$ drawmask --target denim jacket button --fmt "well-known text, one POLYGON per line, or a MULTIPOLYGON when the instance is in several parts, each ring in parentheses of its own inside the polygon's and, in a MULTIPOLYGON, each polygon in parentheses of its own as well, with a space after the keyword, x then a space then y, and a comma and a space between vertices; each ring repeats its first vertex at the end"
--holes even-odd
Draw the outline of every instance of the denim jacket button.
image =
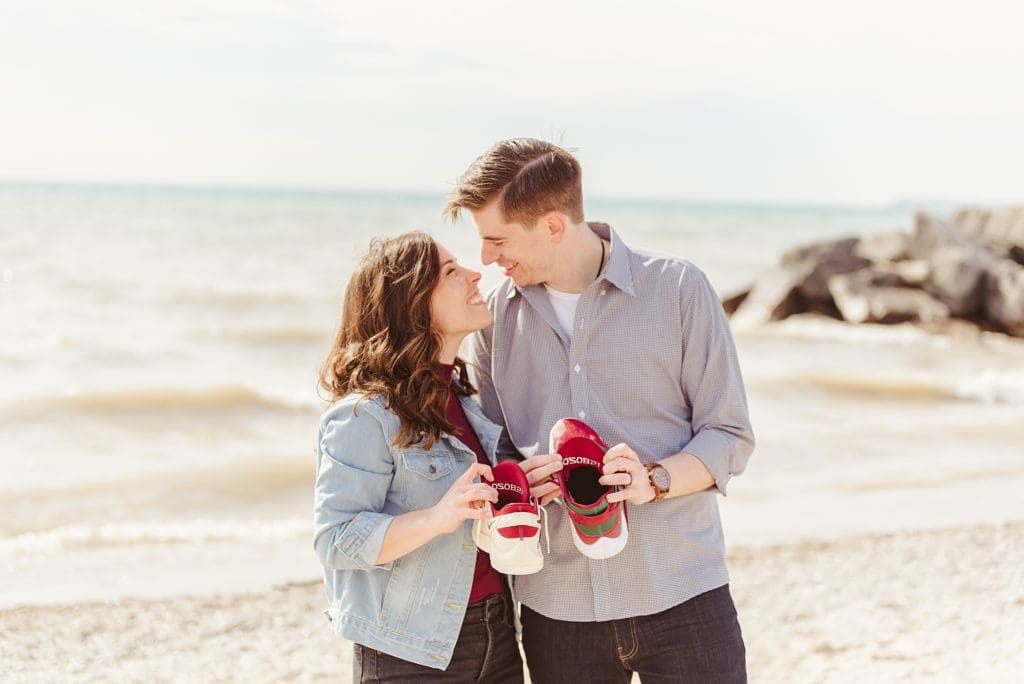
POLYGON ((436 466, 432 463, 431 462, 428 469, 431 474, 437 473, 436 472, 436 466))

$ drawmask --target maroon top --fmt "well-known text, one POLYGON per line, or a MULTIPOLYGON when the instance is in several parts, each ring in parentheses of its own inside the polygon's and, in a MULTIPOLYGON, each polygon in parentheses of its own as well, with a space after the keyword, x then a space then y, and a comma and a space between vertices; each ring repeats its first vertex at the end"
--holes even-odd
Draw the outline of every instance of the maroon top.
MULTIPOLYGON (((504 589, 504 576, 492 568, 488 554, 478 549, 473 582, 470 593, 469 604, 478 603, 493 595, 500 594, 504 589)), ((455 426, 455 436, 474 452, 479 463, 491 465, 477 436, 467 420, 461 404, 454 392, 450 392, 446 410, 446 419, 455 426)), ((454 364, 442 364, 442 375, 450 385, 454 364)))

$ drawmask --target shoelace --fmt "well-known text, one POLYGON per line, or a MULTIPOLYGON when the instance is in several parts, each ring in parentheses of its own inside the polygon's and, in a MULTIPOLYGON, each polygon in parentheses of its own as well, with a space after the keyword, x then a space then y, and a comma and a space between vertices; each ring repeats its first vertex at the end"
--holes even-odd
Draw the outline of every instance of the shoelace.
POLYGON ((540 506, 538 501, 538 509, 542 515, 543 521, 543 528, 545 541, 547 549, 547 554, 550 555, 550 538, 548 528, 548 515, 546 509, 542 506, 540 506))

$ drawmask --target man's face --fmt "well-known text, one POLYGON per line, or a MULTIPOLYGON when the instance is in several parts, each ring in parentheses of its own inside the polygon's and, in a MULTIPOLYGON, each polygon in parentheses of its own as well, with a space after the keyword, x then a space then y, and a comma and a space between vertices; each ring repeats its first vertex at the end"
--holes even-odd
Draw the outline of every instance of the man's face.
POLYGON ((544 223, 544 219, 540 219, 534 227, 528 228, 520 224, 506 222, 496 200, 470 212, 481 241, 481 261, 485 266, 495 262, 502 268, 505 275, 511 278, 516 285, 521 287, 543 283, 550 279, 552 243, 550 234, 544 223))

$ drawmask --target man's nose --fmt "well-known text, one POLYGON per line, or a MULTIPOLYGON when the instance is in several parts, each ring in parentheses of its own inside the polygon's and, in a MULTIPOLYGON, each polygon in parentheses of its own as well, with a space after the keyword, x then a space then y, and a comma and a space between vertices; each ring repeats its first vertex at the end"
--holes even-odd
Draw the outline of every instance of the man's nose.
POLYGON ((496 260, 496 251, 493 247, 486 243, 484 243, 481 249, 481 261, 485 266, 494 263, 496 260))

